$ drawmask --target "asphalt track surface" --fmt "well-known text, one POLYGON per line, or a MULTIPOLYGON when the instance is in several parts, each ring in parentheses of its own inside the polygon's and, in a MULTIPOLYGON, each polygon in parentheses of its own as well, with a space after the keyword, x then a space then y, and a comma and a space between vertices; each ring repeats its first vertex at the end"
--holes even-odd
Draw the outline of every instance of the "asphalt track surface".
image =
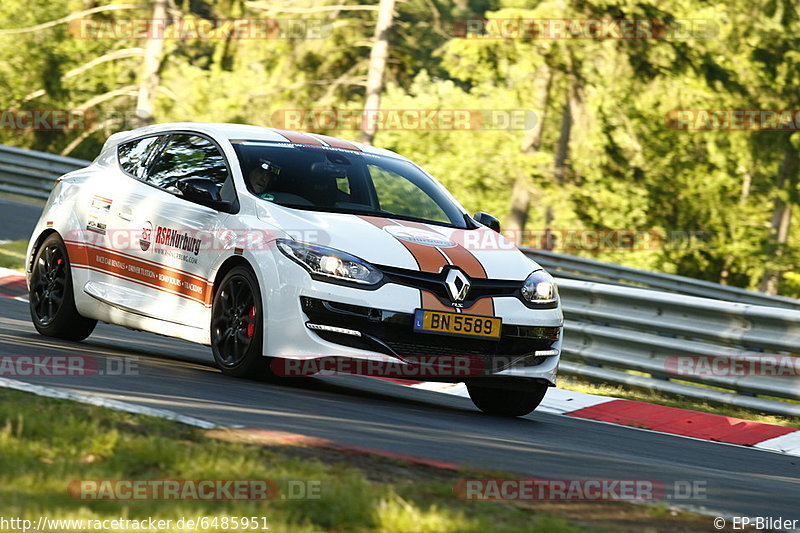
MULTIPOLYGON (((115 357, 132 362, 136 371, 133 375, 15 378, 38 384, 89 393, 231 425, 304 434, 350 444, 472 466, 519 473, 523 477, 559 479, 623 479, 652 480, 664 483, 671 498, 664 500, 667 504, 731 516, 762 516, 800 520, 800 458, 749 448, 707 442, 585 420, 536 412, 523 418, 508 419, 485 416, 467 399, 366 378, 287 379, 279 384, 235 379, 220 374, 213 366, 209 348, 101 323, 87 341, 76 343, 41 337, 31 325, 26 302, 0 297, 0 355, 78 355, 102 358, 115 357), (705 498, 674 499, 674 483, 699 483, 705 487, 705 498)), ((0 226, 5 227, 8 219, 2 214, 0 226)))
POLYGON ((12 240, 29 239, 37 221, 42 210, 43 206, 15 201, 5 198, 0 197, 0 241, 7 240, 12 240))
POLYGON ((135 375, 21 378, 28 382, 100 395, 152 407, 167 409, 219 423, 297 433, 437 460, 515 472, 531 477, 559 479, 628 479, 663 481, 671 494, 675 482, 700 482, 705 485, 707 499, 669 500, 665 503, 734 515, 783 517, 800 519, 800 458, 763 451, 690 439, 544 413, 534 413, 518 420, 484 416, 466 399, 365 378, 288 379, 280 384, 234 379, 222 375, 213 367, 209 350, 202 346, 101 324, 90 338, 80 344, 40 337, 30 323, 25 302, 0 297, 0 355, 75 355, 124 358, 135 363, 135 375))

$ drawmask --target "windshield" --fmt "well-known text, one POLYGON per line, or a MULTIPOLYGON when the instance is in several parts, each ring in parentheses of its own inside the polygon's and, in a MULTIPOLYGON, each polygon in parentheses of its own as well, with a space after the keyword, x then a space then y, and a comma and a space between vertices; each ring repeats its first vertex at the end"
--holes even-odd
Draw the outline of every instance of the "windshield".
POLYGON ((461 210, 448 196, 437 183, 411 163, 398 159, 359 152, 301 145, 249 142, 233 143, 248 189, 259 198, 286 207, 308 210, 369 215, 419 221, 462 228, 466 227, 465 217, 461 210))

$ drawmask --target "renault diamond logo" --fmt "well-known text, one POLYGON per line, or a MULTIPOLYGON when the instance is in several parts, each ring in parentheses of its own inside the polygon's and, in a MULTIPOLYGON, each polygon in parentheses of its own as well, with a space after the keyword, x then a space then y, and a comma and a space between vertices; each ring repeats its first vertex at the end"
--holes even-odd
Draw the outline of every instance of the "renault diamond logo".
POLYGON ((451 269, 447 275, 445 282, 446 285, 451 298, 455 302, 461 302, 466 298, 471 286, 468 277, 459 270, 451 269))

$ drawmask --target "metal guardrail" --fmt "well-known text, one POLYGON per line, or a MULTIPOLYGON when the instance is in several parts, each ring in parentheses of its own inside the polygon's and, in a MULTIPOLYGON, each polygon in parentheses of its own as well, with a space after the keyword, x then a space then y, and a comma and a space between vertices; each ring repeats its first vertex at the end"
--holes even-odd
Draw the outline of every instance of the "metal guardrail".
MULTIPOLYGON (((525 250, 526 254, 560 278, 559 283, 566 320, 561 373, 597 382, 618 384, 624 387, 658 391, 663 393, 788 416, 800 416, 800 404, 772 399, 800 400, 800 378, 720 375, 677 375, 670 370, 675 357, 688 355, 718 357, 726 361, 753 361, 766 354, 793 355, 800 346, 800 301, 768 295, 679 276, 645 271, 587 259, 538 250, 525 250)), ((0 145, 0 190, 37 198, 47 198, 56 178, 65 173, 87 166, 88 161, 0 145)))
POLYGON ((35 198, 47 199, 57 177, 69 172, 86 166, 91 162, 83 160, 50 154, 43 152, 0 145, 0 191, 35 198))
POLYGON ((561 279, 559 285, 566 320, 561 372, 594 381, 656 391, 726 405, 733 405, 788 416, 800 416, 800 404, 777 400, 772 398, 800 401, 800 357, 794 356, 800 346, 800 311, 742 304, 655 291, 575 280, 561 279), (783 356, 783 366, 771 366, 765 356, 783 356), (680 357, 696 356, 695 362, 680 357), (794 375, 785 375, 794 369, 794 375))
MULTIPOLYGON (((696 296, 759 305, 800 309, 800 300, 770 295, 681 276, 642 270, 599 261, 541 250, 523 249, 525 253, 553 274, 563 278, 638 286, 696 296)), ((0 145, 0 191, 14 193, 37 198, 47 198, 55 180, 58 176, 88 165, 88 161, 36 151, 0 145)))
POLYGON ((671 274, 642 270, 604 262, 542 250, 523 249, 526 254, 555 276, 571 279, 642 287, 688 295, 764 306, 790 308, 800 310, 800 300, 767 294, 671 274))

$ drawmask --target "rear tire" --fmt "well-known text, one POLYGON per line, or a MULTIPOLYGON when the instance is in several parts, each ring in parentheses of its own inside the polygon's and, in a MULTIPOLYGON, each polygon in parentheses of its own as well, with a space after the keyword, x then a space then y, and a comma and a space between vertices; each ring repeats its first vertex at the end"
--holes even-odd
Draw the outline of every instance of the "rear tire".
POLYGON ((527 385, 529 390, 521 390, 497 388, 482 386, 473 382, 467 384, 469 395, 475 405, 485 413, 496 416, 515 417, 527 415, 532 412, 539 406, 547 391, 548 386, 541 383, 534 383, 527 385))
POLYGON ((45 239, 37 251, 32 266, 29 295, 29 305, 32 322, 39 333, 46 336, 75 341, 81 341, 88 337, 95 328, 98 321, 81 316, 76 309, 70 263, 65 245, 59 235, 54 233, 45 239))
POLYGON ((255 274, 248 267, 238 266, 230 270, 223 278, 215 295, 212 306, 211 329, 211 345, 215 362, 225 375, 242 378, 262 378, 271 375, 269 364, 271 359, 263 356, 263 309, 260 292, 255 274))

